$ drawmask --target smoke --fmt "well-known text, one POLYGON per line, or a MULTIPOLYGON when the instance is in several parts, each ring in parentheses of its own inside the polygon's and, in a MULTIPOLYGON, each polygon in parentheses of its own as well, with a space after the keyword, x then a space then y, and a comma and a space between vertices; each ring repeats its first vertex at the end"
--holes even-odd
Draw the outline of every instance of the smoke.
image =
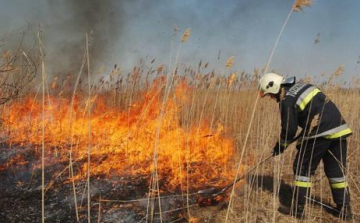
POLYGON ((89 37, 90 47, 90 56, 92 67, 97 67, 106 62, 112 55, 112 44, 118 40, 124 23, 122 7, 118 2, 115 6, 115 1, 111 0, 104 0, 100 1, 94 0, 78 0, 52 1, 48 0, 49 13, 53 14, 50 20, 44 22, 45 27, 47 27, 50 33, 46 34, 50 40, 48 41, 51 46, 54 57, 50 59, 53 71, 58 72, 64 72, 65 67, 69 72, 73 72, 80 68, 85 49, 85 34, 87 33, 89 37))
MULTIPOLYGON (((123 71, 129 71, 142 58, 147 57, 156 58, 156 63, 169 64, 169 55, 176 55, 178 39, 186 28, 192 28, 192 33, 188 42, 183 46, 178 61, 185 64, 195 64, 200 60, 210 62, 210 67, 222 68, 225 61, 229 56, 235 56, 234 69, 252 71, 254 67, 262 67, 267 61, 277 35, 293 3, 281 0, 268 1, 264 0, 245 1, 241 0, 218 1, 214 0, 208 2, 189 0, 176 1, 160 0, 153 1, 147 0, 64 0, 60 1, 44 0, 25 1, 21 0, 1 1, 5 7, 0 7, 0 47, 9 49, 8 44, 2 44, 3 33, 13 33, 20 24, 25 28, 29 22, 32 30, 27 35, 31 41, 29 48, 35 49, 39 46, 34 42, 39 25, 43 28, 43 33, 48 71, 52 73, 76 73, 79 69, 85 49, 85 34, 88 33, 91 37, 90 57, 92 70, 97 73, 99 66, 112 67, 116 62, 123 71), (172 36, 174 24, 179 28, 178 36, 172 36), (218 53, 221 49, 221 56, 218 60, 218 53)), ((351 3, 337 4, 333 1, 327 4, 317 3, 310 8, 306 8, 305 13, 297 13, 293 14, 277 48, 271 68, 281 68, 283 72, 304 74, 303 64, 307 63, 314 73, 321 73, 331 63, 344 64, 348 70, 356 69, 354 62, 359 53, 353 46, 358 45, 358 29, 354 29, 360 16, 355 9, 360 3, 351 3), (321 31, 321 42, 314 50, 313 37, 321 31), (345 56, 334 52, 347 52, 345 56)), ((7 38, 12 40, 15 50, 19 40, 12 37, 7 38)), ((327 68, 325 72, 331 72, 333 68, 327 68)))
MULTIPOLYGON (((192 28, 192 35, 183 48, 184 53, 180 55, 179 61, 190 64, 199 60, 209 61, 212 66, 223 66, 224 59, 230 56, 235 56, 237 60, 249 58, 249 51, 253 51, 254 45, 263 40, 255 38, 262 35, 257 32, 264 21, 255 18, 259 18, 263 8, 262 1, 249 2, 232 0, 226 3, 215 1, 210 4, 190 0, 182 1, 174 1, 160 0, 156 1, 138 0, 64 0, 60 1, 44 0, 37 0, 32 4, 26 4, 27 10, 21 11, 22 19, 30 22, 35 33, 40 22, 42 24, 46 54, 48 73, 52 73, 58 76, 75 73, 79 70, 85 50, 85 34, 89 33, 91 42, 90 53, 91 69, 96 72, 101 65, 112 67, 113 63, 118 63, 124 70, 128 70, 137 63, 140 58, 148 56, 156 58, 158 63, 168 63, 169 52, 175 51, 171 46, 171 41, 176 42, 186 28, 192 28), (178 36, 172 36, 172 28, 176 24, 180 30, 178 36), (220 49, 222 53, 221 61, 217 60, 220 49), (247 27, 242 24, 252 23, 251 27, 247 27)), ((22 10, 22 5, 13 3, 13 11, 22 10)))

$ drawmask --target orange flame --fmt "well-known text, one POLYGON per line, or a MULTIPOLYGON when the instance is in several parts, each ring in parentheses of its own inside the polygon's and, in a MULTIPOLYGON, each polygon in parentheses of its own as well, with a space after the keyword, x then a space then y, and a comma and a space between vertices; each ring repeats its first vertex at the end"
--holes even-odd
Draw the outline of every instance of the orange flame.
MULTIPOLYGON (((223 127, 218 123, 216 130, 211 130, 208 124, 203 121, 201 126, 193 126, 187 129, 182 127, 179 120, 179 104, 187 103, 186 91, 191 90, 184 82, 178 85, 165 105, 165 112, 161 124, 159 119, 162 103, 161 93, 164 82, 159 80, 154 82, 151 88, 143 94, 142 100, 137 101, 128 108, 123 109, 107 105, 107 95, 99 95, 90 101, 81 101, 79 97, 75 97, 72 120, 70 118, 70 101, 65 99, 50 97, 45 106, 45 140, 48 156, 55 156, 51 151, 55 148, 60 151, 62 161, 67 159, 72 135, 74 161, 78 160, 81 166, 77 171, 76 180, 85 178, 87 171, 87 164, 85 160, 88 147, 88 130, 87 107, 92 103, 91 124, 91 176, 96 177, 149 175, 154 168, 153 163, 154 147, 158 144, 158 171, 161 183, 170 191, 190 189, 195 190, 208 185, 221 186, 233 181, 234 169, 231 160, 234 155, 234 144, 233 139, 222 136, 223 127), (160 135, 158 139, 155 133, 160 127, 160 135)), ((42 103, 38 101, 29 95, 21 102, 13 102, 1 115, 3 126, 9 132, 10 138, 9 144, 21 144, 40 145, 42 141, 41 137, 42 121, 42 103)))

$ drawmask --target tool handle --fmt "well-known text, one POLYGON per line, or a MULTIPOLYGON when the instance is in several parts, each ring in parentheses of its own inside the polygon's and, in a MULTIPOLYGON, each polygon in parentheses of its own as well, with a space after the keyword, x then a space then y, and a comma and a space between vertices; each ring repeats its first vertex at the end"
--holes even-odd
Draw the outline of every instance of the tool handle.
MULTIPOLYGON (((263 160, 259 162, 254 166, 249 169, 243 174, 239 177, 232 183, 222 189, 220 193, 222 193, 226 191, 234 185, 251 172, 273 157, 272 153, 263 160)), ((296 137, 292 139, 290 143, 292 143, 297 140, 302 136, 302 133, 296 136, 296 137)))
POLYGON ((249 169, 243 174, 239 177, 232 183, 222 189, 221 192, 225 192, 226 191, 242 179, 251 172, 255 169, 257 168, 267 161, 271 158, 273 157, 271 153, 269 156, 268 156, 263 160, 259 162, 254 166, 249 169))

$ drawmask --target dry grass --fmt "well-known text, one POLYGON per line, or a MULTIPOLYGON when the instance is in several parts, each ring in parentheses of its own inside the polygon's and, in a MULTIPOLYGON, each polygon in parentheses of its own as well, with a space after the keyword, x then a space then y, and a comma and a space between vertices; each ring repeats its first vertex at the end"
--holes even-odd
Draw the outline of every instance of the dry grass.
MULTIPOLYGON (((166 85, 159 89, 156 96, 166 104, 167 99, 171 99, 178 103, 179 110, 175 118, 182 128, 189 131, 192 126, 197 126, 199 130, 203 124, 208 123, 210 133, 216 132, 219 124, 223 126, 222 136, 230 138, 234 141, 235 160, 232 164, 234 169, 241 154, 244 155, 244 164, 251 164, 258 161, 268 153, 278 137, 280 124, 278 107, 274 102, 266 99, 261 100, 252 119, 252 113, 255 99, 257 95, 257 84, 260 77, 260 68, 255 68, 253 73, 229 70, 233 67, 235 58, 231 56, 225 61, 222 75, 211 70, 209 63, 200 61, 196 67, 186 66, 178 66, 177 58, 173 69, 165 69, 164 63, 157 63, 155 59, 140 62, 131 72, 125 74, 116 66, 110 71, 108 76, 102 78, 96 83, 91 86, 85 81, 80 81, 80 73, 76 76, 55 77, 50 81, 43 81, 47 86, 43 88, 43 94, 58 100, 77 100, 76 107, 82 104, 90 110, 90 105, 101 99, 103 104, 110 108, 115 108, 126 113, 130 116, 134 103, 142 100, 145 93, 150 93, 153 80, 163 80, 166 85), (180 95, 176 92, 175 87, 187 82, 187 90, 180 95), (253 125, 248 135, 248 128, 252 120, 253 125), (88 91, 93 95, 89 99, 88 91), (248 138, 245 148, 243 143, 248 138), (181 100, 182 96, 188 100, 181 100), (74 95, 74 89, 78 89, 74 95)), ((275 159, 262 166, 253 173, 254 177, 241 187, 237 188, 232 205, 230 209, 229 222, 267 222, 271 221, 282 222, 294 220, 291 218, 277 213, 276 208, 279 203, 279 198, 275 188, 280 185, 288 189, 292 183, 292 161, 294 157, 295 149, 290 149, 279 159, 275 159)), ((355 173, 360 166, 359 153, 359 137, 360 129, 358 122, 360 108, 359 89, 359 78, 354 78, 351 82, 351 88, 345 88, 338 82, 344 71, 344 66, 339 66, 326 80, 319 84, 322 89, 339 107, 354 133, 349 142, 349 182, 352 194, 354 210, 357 214, 360 205, 357 201, 360 196, 359 178, 355 173)), ((188 215, 192 222, 204 222, 211 215, 212 222, 223 222, 227 211, 221 208, 208 208, 188 209, 188 215)), ((323 201, 331 203, 331 196, 327 182, 320 167, 315 178, 320 182, 315 184, 313 194, 323 201)), ((1 70, 5 77, 16 72, 20 74, 22 63, 14 63, 12 58, 13 53, 6 50, 1 58, 2 63, 1 70)), ((309 223, 321 220, 325 222, 333 218, 318 206, 308 209, 309 223)), ((34 79, 30 79, 33 65, 29 67, 23 79, 29 81, 32 86, 37 85, 34 79)), ((181 45, 189 39, 191 29, 186 29, 181 39, 181 45)), ((23 57, 26 65, 33 64, 24 52, 23 57)), ((308 2, 299 2, 296 8, 308 6, 308 2)), ((314 77, 306 77, 304 81, 311 82, 314 77)), ((10 107, 10 103, 3 106, 4 111, 10 107)), ((8 89, 0 88, 3 96, 8 89)), ((182 193, 189 193, 189 187, 186 188, 182 193)), ((13 102, 21 102, 23 98, 19 98, 13 102)), ((46 154, 52 156, 58 156, 58 154, 46 154)), ((320 75, 325 79, 325 74, 320 75)), ((93 125, 91 129, 97 128, 93 125)))
MULTIPOLYGON (((279 160, 275 160, 262 167, 254 174, 255 178, 251 180, 242 188, 237 190, 233 205, 228 222, 273 222, 273 218, 277 222, 293 222, 296 220, 288 216, 285 216, 275 211, 273 207, 279 204, 278 196, 274 196, 274 184, 276 179, 281 181, 281 187, 287 190, 280 189, 280 195, 290 189, 293 180, 292 173, 292 161, 295 156, 296 150, 293 145, 279 160), (275 174, 274 167, 281 164, 280 173, 275 174)), ((359 90, 358 85, 351 88, 344 88, 339 84, 321 85, 322 90, 337 104, 354 133, 349 139, 348 162, 348 169, 349 183, 351 191, 353 208, 355 213, 359 213, 360 204, 358 200, 360 192, 358 183, 360 179, 356 172, 360 165, 358 157, 359 155, 359 135, 360 131, 358 120, 360 107, 359 106, 360 99, 358 98, 359 90)), ((237 141, 238 154, 243 142, 246 129, 249 123, 249 119, 253 102, 252 98, 256 92, 255 87, 248 89, 234 86, 230 95, 220 93, 223 103, 216 115, 223 122, 228 134, 238 136, 237 141), (230 111, 231 115, 224 117, 226 108, 230 111), (226 97, 230 98, 231 104, 226 104, 226 97)), ((269 153, 271 148, 277 139, 279 128, 279 113, 275 103, 264 98, 261 102, 254 118, 254 125, 250 135, 249 145, 246 149, 247 155, 251 154, 259 160, 264 154, 269 153)), ((314 178, 315 183, 312 193, 318 200, 334 206, 331 194, 327 180, 324 174, 322 165, 320 165, 314 178)), ((314 204, 309 204, 306 213, 308 217, 306 222, 336 222, 339 220, 327 212, 321 206, 314 204)), ((198 215, 204 219, 211 218, 210 222, 223 222, 226 215, 226 210, 216 209, 206 216, 198 215)), ((251 87, 251 77, 246 84, 251 87)), ((341 76, 340 72, 333 72, 337 74, 337 77, 341 76)), ((199 213, 201 209, 193 211, 199 213)), ((211 108, 211 105, 205 107, 211 108)), ((331 74, 329 78, 335 74, 331 74)))
MULTIPOLYGON (((131 72, 125 74, 116 65, 107 77, 101 78, 98 83, 91 85, 80 81, 80 73, 76 81, 72 75, 64 77, 55 77, 47 89, 47 94, 59 100, 75 98, 74 89, 78 88, 76 95, 77 105, 94 103, 99 98, 103 99, 102 103, 110 108, 115 108, 126 113, 130 116, 135 102, 143 101, 143 96, 151 91, 151 86, 154 80, 167 80, 165 85, 156 92, 156 96, 166 104, 169 97, 178 103, 179 110, 175 119, 184 130, 189 131, 192 126, 198 126, 198 131, 204 122, 209 124, 209 135, 217 130, 219 123, 223 126, 222 136, 233 139, 235 153, 231 165, 235 171, 238 157, 244 157, 243 163, 252 164, 257 162, 267 155, 278 138, 280 123, 277 104, 267 99, 261 100, 253 115, 254 101, 257 95, 257 84, 260 77, 260 70, 267 71, 277 44, 293 11, 301 11, 312 4, 312 0, 296 0, 281 30, 269 60, 264 68, 255 68, 252 74, 239 71, 229 71, 233 66, 235 57, 231 56, 226 60, 223 73, 216 73, 209 68, 209 63, 198 62, 197 67, 185 66, 178 66, 178 59, 171 70, 171 60, 168 70, 163 63, 157 64, 156 60, 143 61, 136 65, 131 72), (181 97, 176 92, 175 87, 186 82, 188 87, 184 96, 190 100, 176 100, 181 97), (93 95, 92 99, 88 98, 88 91, 93 95), (249 123, 253 123, 249 132, 249 123)), ((213 207, 204 207, 188 208, 186 213, 189 222, 224 222, 226 218, 230 222, 296 222, 295 219, 277 212, 277 206, 282 202, 290 199, 292 180, 292 161, 295 156, 295 150, 292 145, 283 156, 275 158, 253 172, 250 177, 235 189, 231 207, 226 202, 213 207)), ((329 77, 325 82, 317 83, 326 94, 338 105, 345 119, 354 132, 353 136, 349 138, 348 177, 351 191, 353 210, 358 215, 360 210, 360 187, 358 183, 360 179, 356 172, 360 167, 360 140, 359 135, 360 131, 359 120, 360 103, 359 78, 355 78, 351 82, 350 88, 346 88, 338 81, 344 70, 344 66, 339 66, 329 77)), ((316 172, 312 194, 320 201, 333 205, 327 180, 321 165, 316 172)), ((339 221, 325 211, 320 205, 308 204, 306 211, 307 217, 306 222, 334 222, 339 221)), ((11 62, 11 51, 5 51, 1 59, 2 63, 0 70, 5 74, 21 71, 15 63, 11 62)), ((156 171, 153 175, 153 190, 157 190, 157 194, 152 197, 160 196, 159 180, 156 171)), ((186 29, 180 40, 182 44, 187 42, 191 33, 191 29, 186 29)), ((187 193, 185 204, 189 205, 189 185, 184 189, 181 184, 179 193, 187 193)), ((7 89, 0 87, 1 95, 6 95, 7 89)), ((158 155, 154 152, 154 165, 156 168, 158 155)), ((32 64, 24 52, 25 63, 32 64)), ((36 85, 33 78, 23 79, 36 85)), ((181 170, 186 176, 192 169, 181 170)), ((3 110, 9 109, 10 103, 2 106, 3 110)), ((304 81, 310 82, 315 78, 307 77, 304 81)), ((173 32, 177 33, 179 29, 175 27, 173 32)), ((161 111, 166 113, 164 104, 161 111)), ((180 54, 180 45, 176 58, 180 54)), ((23 101, 22 97, 14 101, 23 101)), ((51 153, 47 156, 58 156, 51 153)), ((97 127, 91 125, 91 130, 97 127)), ((89 116, 91 113, 89 105, 89 116)), ((90 202, 90 193, 88 198, 90 202)))
MULTIPOLYGON (((241 73, 227 73, 223 75, 216 74, 200 63, 200 68, 184 67, 179 67, 173 81, 174 87, 185 80, 189 86, 186 96, 190 99, 190 103, 179 102, 181 108, 178 115, 178 120, 185 130, 194 124, 200 126, 204 121, 209 123, 214 132, 219 122, 224 126, 223 135, 234 139, 236 152, 238 156, 243 152, 246 159, 244 163, 256 162, 266 155, 277 139, 279 131, 279 113, 276 103, 267 99, 261 100, 254 117, 253 124, 245 151, 242 151, 244 140, 249 123, 255 97, 257 93, 258 70, 256 68, 253 74, 241 73)), ((228 222, 284 222, 295 221, 291 217, 282 215, 275 210, 279 202, 279 197, 274 192, 274 188, 279 180, 286 193, 292 184, 292 161, 295 155, 295 149, 290 147, 281 158, 268 162, 253 173, 254 178, 248 179, 246 184, 236 189, 233 204, 231 208, 228 222)), ((335 82, 341 75, 340 68, 329 76, 332 84, 327 84, 320 86, 323 90, 339 107, 354 133, 349 140, 349 183, 351 190, 354 213, 359 213, 360 207, 358 200, 360 193, 358 182, 360 178, 356 173, 360 166, 359 137, 360 129, 358 122, 360 108, 359 87, 344 88, 335 82)), ((92 86, 93 94, 105 96, 107 106, 127 110, 130 102, 141 100, 143 93, 149 91, 149 81, 164 77, 166 71, 158 69, 164 65, 154 65, 152 70, 147 70, 146 62, 134 68, 127 76, 120 72, 111 72, 111 80, 100 80, 97 85, 92 86)), ((223 204, 215 207, 189 209, 191 222, 223 222, 226 214, 223 204)), ((324 202, 332 204, 331 195, 327 181, 321 166, 317 172, 315 178, 317 182, 314 187, 313 195, 324 202)), ((308 222, 330 222, 337 220, 316 204, 307 209, 308 222)), ((50 94, 59 98, 71 98, 72 81, 70 80, 64 86, 58 83, 50 90, 50 94)), ((79 90, 77 97, 83 100, 87 100, 87 91, 79 90)), ((87 84, 83 82, 79 89, 86 89, 87 84)), ((173 97, 173 90, 168 97, 173 97)), ((280 190, 280 198, 284 191, 280 190)))
POLYGON ((181 42, 187 42, 188 39, 191 33, 191 29, 189 28, 185 30, 182 37, 181 42))
MULTIPOLYGON (((250 115, 253 104, 253 97, 257 93, 255 85, 256 76, 244 74, 236 79, 229 93, 226 92, 224 84, 218 83, 217 88, 218 91, 210 91, 209 98, 219 97, 220 106, 216 106, 216 100, 212 100, 208 101, 206 106, 202 107, 201 103, 204 99, 206 89, 201 90, 201 86, 198 86, 195 97, 195 108, 192 115, 185 116, 192 118, 184 121, 192 121, 196 120, 200 117, 199 113, 202 112, 204 117, 213 116, 213 119, 220 121, 224 124, 227 134, 237 138, 236 144, 238 153, 240 154, 250 115), (204 107, 204 111, 200 110, 204 107)), ((292 146, 284 155, 281 159, 281 161, 271 162, 260 168, 256 175, 255 183, 261 185, 253 188, 250 181, 246 187, 238 191, 231 212, 229 222, 270 222, 275 214, 275 222, 283 222, 296 221, 292 218, 273 211, 273 205, 279 203, 278 198, 273 196, 273 183, 279 176, 274 174, 274 166, 281 162, 283 166, 280 172, 280 179, 286 187, 292 186, 292 161, 295 156, 296 151, 292 146)), ((349 140, 349 154, 351 154, 348 159, 349 171, 350 187, 352 191, 352 204, 355 213, 358 213, 360 206, 358 199, 360 195, 359 186, 357 182, 360 180, 355 171, 360 165, 358 157, 359 153, 359 135, 360 129, 358 124, 359 110, 359 90, 358 86, 347 89, 343 88, 338 85, 326 85, 321 88, 339 107, 342 113, 354 132, 354 134, 349 140)), ((260 104, 254 119, 254 126, 250 133, 250 137, 246 152, 247 156, 261 157, 265 153, 269 152, 277 138, 279 129, 279 112, 276 104, 271 101, 264 99, 260 104)), ((323 167, 319 166, 315 178, 317 182, 314 187, 313 195, 324 202, 333 205, 328 183, 323 171, 323 167)), ((338 220, 325 211, 321 206, 315 205, 310 205, 314 208, 307 209, 307 213, 308 217, 307 222, 335 222, 338 220)), ((203 220, 210 218, 210 222, 224 222, 225 210, 211 208, 211 210, 201 208, 193 212, 194 214, 198 213, 203 220), (210 216, 202 216, 203 210, 205 214, 208 210, 210 216)))
POLYGON ((228 58, 225 64, 226 69, 227 68, 231 68, 233 65, 235 58, 236 57, 232 56, 228 58))
POLYGON ((305 7, 308 7, 312 5, 313 4, 313 0, 295 0, 294 4, 293 5, 293 10, 296 11, 303 11, 304 6, 305 7))

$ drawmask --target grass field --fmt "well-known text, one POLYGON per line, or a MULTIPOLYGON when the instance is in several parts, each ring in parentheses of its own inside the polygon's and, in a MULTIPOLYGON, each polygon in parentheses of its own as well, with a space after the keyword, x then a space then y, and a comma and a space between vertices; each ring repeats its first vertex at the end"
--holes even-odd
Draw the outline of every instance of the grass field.
MULTIPOLYGON (((277 205, 291 201, 292 171, 292 163, 296 150, 291 146, 282 156, 270 160, 249 174, 246 179, 237 184, 230 207, 229 198, 231 190, 214 205, 198 207, 191 197, 197 190, 212 187, 219 188, 230 183, 234 180, 237 167, 240 163, 240 175, 268 155, 278 136, 280 125, 278 106, 274 101, 266 98, 256 102, 259 71, 255 70, 252 74, 236 72, 224 67, 224 75, 214 73, 208 65, 200 62, 198 67, 177 67, 174 75, 170 75, 164 66, 152 60, 134 67, 133 71, 126 75, 120 72, 116 67, 108 76, 91 86, 91 95, 89 100, 87 83, 82 81, 74 95, 76 76, 69 76, 63 79, 55 78, 48 80, 48 88, 44 89, 45 96, 42 102, 41 91, 31 90, 25 95, 3 105, 1 114, 3 143, 11 147, 1 149, 7 151, 13 147, 27 147, 34 151, 33 156, 29 157, 15 154, 2 162, 2 171, 21 165, 33 170, 40 170, 41 146, 44 141, 45 148, 44 159, 45 169, 52 169, 55 163, 61 164, 64 169, 58 168, 50 174, 45 174, 45 186, 47 190, 59 183, 69 185, 73 182, 75 189, 87 181, 88 171, 91 179, 112 179, 116 176, 146 177, 146 182, 143 186, 143 195, 127 195, 126 199, 155 199, 159 196, 182 194, 182 201, 187 211, 182 212, 182 221, 199 222, 224 222, 227 216, 229 222, 277 222, 296 221, 277 212, 277 205), (89 170, 87 156, 91 147, 91 161, 89 170), (69 159, 77 161, 74 165, 67 166, 69 159), (41 131, 44 126, 44 138, 41 137, 41 131), (257 106, 253 118, 252 113, 255 105, 257 106), (251 117, 252 123, 248 134, 251 117), (66 173, 69 166, 71 171, 66 173), (44 117, 42 114, 44 104, 44 117)), ((359 115, 359 92, 355 79, 349 87, 337 84, 341 73, 335 71, 327 76, 328 81, 318 84, 321 88, 338 106, 354 133, 349 139, 348 162, 348 176, 354 212, 358 213, 359 207, 358 199, 360 193, 356 171, 359 166, 358 154, 359 140, 359 128, 357 124, 359 115)), ((333 205, 327 180, 320 165, 316 173, 312 195, 319 201, 326 204, 333 205)), ((337 220, 320 205, 310 202, 306 210, 307 222, 332 222, 337 220)), ((29 179, 18 177, 15 187, 20 187, 29 183, 29 179)), ((99 193, 91 191, 90 199, 98 202, 101 198, 99 193)), ((149 202, 146 210, 156 209, 156 204, 149 202)), ((97 211, 92 211, 93 215, 99 217, 97 211)), ((39 173, 30 177, 40 177, 39 173)), ((115 179, 114 184, 122 182, 115 179)), ((113 196, 112 200, 120 199, 113 196)), ((67 205, 74 206, 70 201, 67 205)), ((105 199, 106 194, 100 194, 105 199)))
MULTIPOLYGON (((92 71, 87 35, 83 62, 79 64, 79 71, 71 74, 52 76, 47 73, 46 56, 40 32, 37 39, 38 51, 4 51, 0 60, 0 128, 1 143, 0 172, 0 188, 4 194, 0 197, 0 221, 5 222, 152 222, 295 222, 300 220, 280 214, 277 210, 280 204, 287 205, 291 204, 293 176, 292 163, 296 153, 295 145, 291 145, 283 155, 271 159, 255 169, 226 193, 211 199, 204 199, 197 194, 198 190, 214 187, 218 189, 230 184, 268 156, 279 137, 280 117, 278 106, 272 99, 258 99, 258 80, 268 70, 278 42, 292 13, 311 5, 312 1, 296 0, 279 33, 267 64, 251 73, 233 70, 234 57, 229 57, 222 67, 213 68, 209 63, 200 60, 197 66, 179 65, 178 56, 169 64, 158 63, 155 59, 142 60, 127 74, 116 65, 109 73, 92 71)), ((348 138, 347 177, 350 189, 353 212, 360 216, 360 192, 358 170, 360 166, 359 142, 360 80, 358 76, 344 84, 341 77, 345 67, 340 66, 332 73, 303 77, 303 81, 315 84, 337 105, 353 132, 352 136, 348 138)), ((324 205, 334 207, 330 189, 321 163, 313 179, 314 184, 306 210, 306 219, 300 222, 339 222, 324 205)), ((178 51, 169 55, 179 55, 183 44, 191 37, 191 29, 186 29, 179 41, 178 51)))

